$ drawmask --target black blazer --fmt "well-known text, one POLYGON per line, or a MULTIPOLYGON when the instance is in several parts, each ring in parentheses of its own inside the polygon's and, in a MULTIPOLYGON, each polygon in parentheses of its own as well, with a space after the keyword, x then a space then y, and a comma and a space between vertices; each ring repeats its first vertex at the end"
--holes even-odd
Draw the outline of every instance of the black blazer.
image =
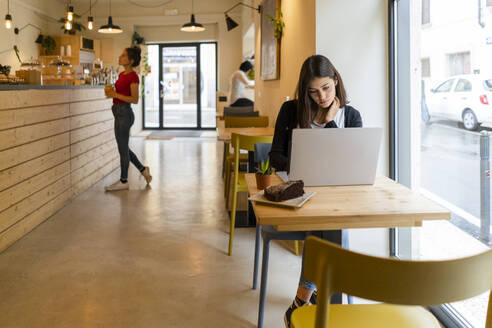
MULTIPOLYGON (((284 102, 277 117, 270 156, 270 164, 278 171, 283 171, 287 170, 288 164, 288 154, 292 137, 292 130, 298 127, 297 110, 297 100, 292 100, 290 101, 284 102)), ((360 113, 353 107, 345 105, 345 128, 353 128, 362 127, 362 119, 360 113)), ((339 128, 334 121, 331 121, 326 124, 325 128, 339 128)))

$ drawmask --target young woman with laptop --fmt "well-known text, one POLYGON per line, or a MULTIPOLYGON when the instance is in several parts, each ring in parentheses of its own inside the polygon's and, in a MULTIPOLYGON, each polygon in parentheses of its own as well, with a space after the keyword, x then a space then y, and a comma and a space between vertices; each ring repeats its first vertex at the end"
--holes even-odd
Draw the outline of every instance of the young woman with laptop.
MULTIPOLYGON (((292 140, 292 130, 296 128, 312 129, 331 128, 362 128, 362 119, 360 113, 354 108, 348 105, 347 96, 341 76, 331 62, 325 57, 321 55, 315 55, 306 59, 301 68, 295 99, 284 103, 281 108, 277 118, 272 146, 270 154, 270 160, 273 167, 278 171, 285 171, 288 166, 288 155, 290 144, 292 140)), ((293 311, 298 307, 316 302, 316 286, 311 282, 305 280, 301 271, 301 278, 295 299, 286 312, 284 318, 286 326, 290 327, 290 318, 293 311)), ((312 234, 333 242, 341 243, 344 247, 348 246, 348 236, 346 231, 338 231, 322 232, 312 232, 312 234)), ((329 149, 319 149, 320 152, 329 152, 329 149)))

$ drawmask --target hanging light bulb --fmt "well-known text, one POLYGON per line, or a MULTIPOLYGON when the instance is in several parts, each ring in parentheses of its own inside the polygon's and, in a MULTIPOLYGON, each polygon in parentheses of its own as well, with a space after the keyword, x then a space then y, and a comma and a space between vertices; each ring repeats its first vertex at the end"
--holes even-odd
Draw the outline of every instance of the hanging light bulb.
POLYGON ((8 7, 8 11, 6 16, 5 17, 5 26, 7 29, 11 29, 12 25, 12 16, 10 14, 9 0, 7 2, 8 7))
POLYGON ((74 10, 73 6, 69 6, 67 14, 67 21, 68 19, 71 23, 73 20, 74 14, 74 10))
POLYGON ((5 17, 5 26, 7 29, 11 29, 12 25, 12 18, 10 14, 7 14, 5 17))
POLYGON ((93 30, 93 21, 94 21, 91 13, 91 9, 92 5, 91 0, 90 1, 90 6, 89 11, 88 22, 87 26, 89 30, 93 30))
POLYGON ((72 28, 72 23, 67 19, 66 18, 65 25, 65 30, 69 30, 69 32, 72 28))

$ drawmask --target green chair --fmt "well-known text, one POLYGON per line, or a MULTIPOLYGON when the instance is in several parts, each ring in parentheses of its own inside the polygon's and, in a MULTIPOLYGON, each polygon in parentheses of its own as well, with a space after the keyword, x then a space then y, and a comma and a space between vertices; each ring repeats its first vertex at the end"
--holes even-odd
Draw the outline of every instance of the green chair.
MULTIPOLYGON (((488 291, 492 288, 492 250, 470 257, 443 261, 408 261, 375 257, 352 252, 332 243, 311 236, 306 239, 305 247, 304 270, 305 277, 316 284, 318 288, 318 305, 300 307, 293 312, 291 319, 291 328, 314 328, 339 327, 350 328, 354 327, 381 328, 391 327, 406 328, 425 327, 440 328, 438 321, 431 313, 422 307, 464 300, 488 291), (330 296, 336 292, 349 294, 358 297, 386 303, 380 304, 329 305, 330 296)), ((492 294, 489 299, 486 328, 492 328, 492 294)))
POLYGON ((233 133, 231 137, 231 143, 234 149, 234 157, 232 163, 234 167, 234 177, 232 187, 232 200, 230 224, 230 232, 228 253, 229 257, 232 253, 235 222, 237 201, 237 194, 242 191, 246 192, 248 191, 245 180, 244 173, 239 173, 240 150, 254 151, 254 145, 257 143, 271 143, 273 139, 273 136, 250 136, 233 133))

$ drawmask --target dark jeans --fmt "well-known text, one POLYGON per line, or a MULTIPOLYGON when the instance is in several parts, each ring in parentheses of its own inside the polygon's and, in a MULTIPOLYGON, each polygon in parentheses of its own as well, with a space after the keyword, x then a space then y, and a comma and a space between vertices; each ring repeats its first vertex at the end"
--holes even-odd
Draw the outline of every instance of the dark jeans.
POLYGON ((130 129, 134 122, 135 118, 130 104, 126 103, 127 104, 113 104, 112 111, 115 119, 114 124, 115 137, 117 142, 119 154, 120 154, 121 179, 126 180, 128 177, 129 161, 135 165, 137 169, 142 170, 144 167, 135 154, 129 149, 129 141, 130 129))
MULTIPOLYGON (((340 245, 344 248, 348 249, 349 247, 348 230, 329 230, 325 231, 314 231, 307 233, 309 234, 339 245, 340 245)), ((312 290, 316 290, 316 285, 312 282, 308 281, 304 276, 304 269, 305 247, 303 253, 303 258, 301 270, 301 275, 299 285, 301 287, 312 290)), ((333 294, 331 301, 334 304, 341 304, 342 300, 341 294, 333 294)))
POLYGON ((233 103, 228 106, 233 107, 252 107, 254 106, 254 102, 249 99, 245 98, 239 98, 233 103))

